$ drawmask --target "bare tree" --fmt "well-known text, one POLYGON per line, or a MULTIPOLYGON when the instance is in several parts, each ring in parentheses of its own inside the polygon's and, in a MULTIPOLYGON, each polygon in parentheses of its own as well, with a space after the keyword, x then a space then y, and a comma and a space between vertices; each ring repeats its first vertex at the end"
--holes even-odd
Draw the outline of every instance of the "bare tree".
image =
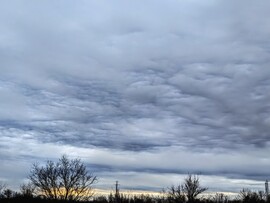
POLYGON ((35 187, 32 183, 28 183, 26 184, 22 184, 20 187, 20 192, 23 197, 33 197, 35 193, 36 189, 35 187))
POLYGON ((64 154, 56 163, 52 161, 47 161, 46 166, 40 166, 34 163, 30 172, 29 178, 32 184, 37 188, 39 192, 47 197, 47 198, 52 199, 75 200, 75 201, 82 200, 89 200, 93 195, 93 190, 91 186, 97 181, 96 177, 88 172, 85 165, 81 161, 80 159, 69 159, 64 154))
POLYGON ((187 199, 189 203, 195 202, 195 200, 199 194, 200 194, 207 190, 207 188, 203 187, 201 187, 199 177, 198 175, 193 175, 189 174, 184 180, 184 183, 181 185, 176 186, 172 186, 169 188, 168 189, 166 193, 167 193, 168 200, 174 200, 174 202, 186 202, 186 198, 187 199))
POLYGON ((228 196, 222 193, 217 193, 213 196, 212 200, 213 198, 213 202, 218 203, 227 203, 228 201, 228 196))
POLYGON ((7 187, 6 183, 2 182, 0 182, 0 197, 4 196, 3 195, 3 192, 6 188, 7 187))
POLYGON ((5 189, 3 192, 3 197, 9 199, 13 197, 15 193, 15 192, 10 189, 5 189))
POLYGON ((182 187, 183 192, 185 193, 188 199, 188 202, 194 202, 197 196, 202 193, 206 191, 209 188, 201 187, 200 182, 199 176, 198 175, 194 175, 190 174, 185 178, 183 186, 182 187))
POLYGON ((186 201, 186 199, 185 195, 182 190, 182 186, 180 185, 176 186, 172 185, 174 186, 169 187, 167 191, 168 192, 164 191, 167 193, 167 199, 169 202, 182 203, 186 201))
POLYGON ((244 188, 239 192, 238 199, 241 201, 247 203, 254 203, 258 202, 263 201, 259 194, 256 192, 251 191, 250 189, 244 188))

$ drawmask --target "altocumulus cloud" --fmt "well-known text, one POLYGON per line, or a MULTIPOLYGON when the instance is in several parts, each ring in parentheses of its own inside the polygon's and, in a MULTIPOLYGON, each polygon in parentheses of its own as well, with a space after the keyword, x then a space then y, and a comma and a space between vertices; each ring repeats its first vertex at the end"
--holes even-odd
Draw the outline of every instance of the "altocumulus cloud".
POLYGON ((269 178, 270 112, 269 100, 270 96, 269 42, 270 29, 268 8, 270 2, 207 0, 178 1, 172 0, 126 1, 122 0, 106 1, 63 0, 57 1, 1 1, 0 16, 0 106, 0 133, 1 179, 16 187, 26 178, 31 163, 48 159, 56 159, 62 154, 66 153, 73 157, 81 157, 86 163, 100 177, 99 188, 110 188, 117 178, 125 188, 157 190, 182 180, 184 174, 189 172, 202 174, 206 185, 216 185, 211 190, 235 191, 243 187, 263 188, 263 179, 269 178))

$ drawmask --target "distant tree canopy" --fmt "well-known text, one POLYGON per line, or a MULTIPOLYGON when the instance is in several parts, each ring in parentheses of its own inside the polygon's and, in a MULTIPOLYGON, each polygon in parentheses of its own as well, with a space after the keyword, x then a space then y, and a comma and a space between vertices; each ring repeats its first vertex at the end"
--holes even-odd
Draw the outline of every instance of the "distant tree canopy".
POLYGON ((46 166, 40 166, 37 164, 33 164, 32 169, 31 167, 29 178, 32 185, 36 187, 37 191, 42 195, 43 195, 47 198, 52 199, 73 200, 77 201, 78 200, 85 201, 90 199, 93 195, 93 191, 91 186, 97 181, 97 177, 88 172, 85 165, 81 161, 80 159, 69 159, 64 154, 57 162, 47 161, 46 166))

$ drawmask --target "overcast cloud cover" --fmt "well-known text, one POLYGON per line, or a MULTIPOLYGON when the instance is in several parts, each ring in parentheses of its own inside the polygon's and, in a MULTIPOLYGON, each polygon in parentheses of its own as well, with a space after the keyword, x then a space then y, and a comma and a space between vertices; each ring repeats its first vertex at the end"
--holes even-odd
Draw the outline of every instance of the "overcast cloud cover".
POLYGON ((67 154, 71 157, 80 157, 99 178, 98 188, 111 189, 115 180, 119 180, 122 188, 152 190, 159 191, 163 188, 181 182, 187 172, 202 174, 202 183, 212 191, 238 191, 242 188, 263 189, 265 179, 270 178, 270 70, 269 41, 270 31, 269 12, 270 2, 266 0, 257 1, 245 0, 148 0, 140 1, 112 0, 60 0, 54 1, 38 0, 2 0, 0 10, 0 156, 1 163, 0 179, 15 188, 25 181, 32 163, 58 159, 63 154, 67 154))

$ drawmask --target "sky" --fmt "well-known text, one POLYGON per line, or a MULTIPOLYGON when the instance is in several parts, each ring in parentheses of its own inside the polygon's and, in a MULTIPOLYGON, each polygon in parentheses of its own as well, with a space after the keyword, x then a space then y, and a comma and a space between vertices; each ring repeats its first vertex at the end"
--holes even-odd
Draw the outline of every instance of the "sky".
POLYGON ((159 191, 173 184, 180 184, 188 173, 200 174, 201 183, 212 191, 227 191, 237 192, 244 187, 256 190, 263 190, 265 180, 270 178, 270 67, 270 42, 269 1, 233 0, 137 0, 59 0, 55 1, 41 0, 1 0, 0 17, 0 180, 15 189, 26 180, 32 164, 37 162, 41 164, 48 160, 56 160, 65 154, 72 158, 80 158, 90 171, 100 178, 95 188, 111 190, 116 180, 120 182, 120 189, 159 191))

